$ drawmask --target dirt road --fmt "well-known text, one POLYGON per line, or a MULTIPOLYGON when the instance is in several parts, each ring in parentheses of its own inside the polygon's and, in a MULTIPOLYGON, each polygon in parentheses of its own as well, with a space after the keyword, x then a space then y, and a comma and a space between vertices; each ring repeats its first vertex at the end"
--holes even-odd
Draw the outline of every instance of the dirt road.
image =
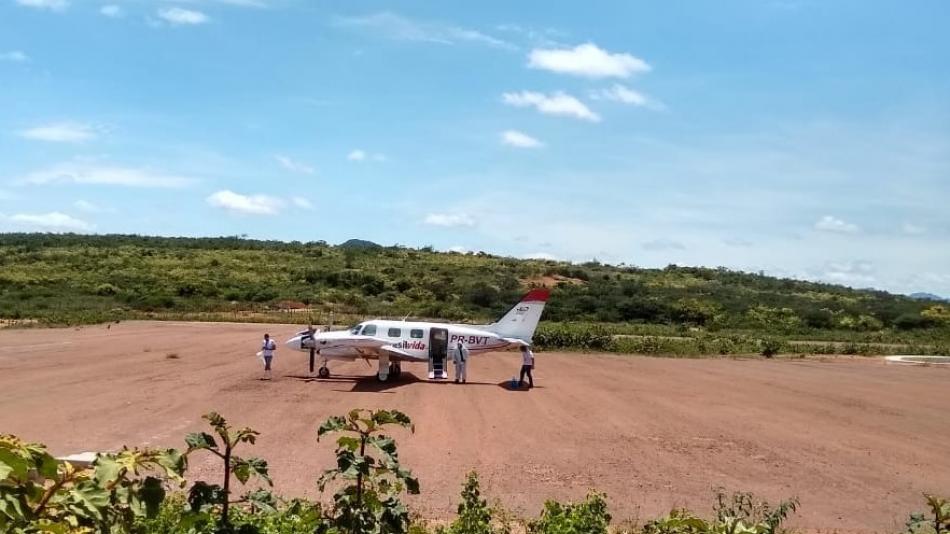
MULTIPOLYGON (((365 363, 330 364, 337 377, 324 381, 305 379, 306 355, 278 350, 275 382, 259 382, 259 362, 253 355, 265 330, 281 341, 297 329, 293 326, 138 322, 78 329, 0 331, 0 431, 47 443, 56 454, 115 449, 122 445, 183 446, 184 433, 204 428, 199 416, 211 409, 263 433, 253 453, 269 460, 278 491, 287 495, 316 495, 314 480, 332 461, 332 443, 316 441, 316 428, 324 418, 357 407, 401 409, 413 418, 417 433, 395 432, 402 460, 419 476, 424 492, 410 503, 429 518, 451 515, 465 472, 477 468, 487 495, 522 513, 535 515, 545 498, 580 498, 592 487, 608 493, 615 518, 652 517, 680 505, 708 512, 715 487, 751 491, 771 499, 799 495, 802 505, 794 523, 799 527, 861 531, 897 531, 909 512, 923 509, 921 492, 950 493, 950 370, 884 365, 879 360, 789 361, 683 360, 602 355, 538 354, 537 389, 514 393, 499 386, 519 368, 518 354, 491 354, 471 361, 468 386, 422 382, 423 365, 406 366, 402 383, 379 387, 365 363)), ((213 464, 197 458, 193 464, 201 474, 213 474, 213 464)))

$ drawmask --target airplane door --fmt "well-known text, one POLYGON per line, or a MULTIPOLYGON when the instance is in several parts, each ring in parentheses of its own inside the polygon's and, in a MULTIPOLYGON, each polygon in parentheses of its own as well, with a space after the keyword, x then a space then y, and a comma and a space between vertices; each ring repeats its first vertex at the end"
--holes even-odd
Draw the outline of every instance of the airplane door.
POLYGON ((429 371, 429 378, 447 378, 448 374, 445 368, 448 346, 448 331, 444 328, 430 328, 429 371))

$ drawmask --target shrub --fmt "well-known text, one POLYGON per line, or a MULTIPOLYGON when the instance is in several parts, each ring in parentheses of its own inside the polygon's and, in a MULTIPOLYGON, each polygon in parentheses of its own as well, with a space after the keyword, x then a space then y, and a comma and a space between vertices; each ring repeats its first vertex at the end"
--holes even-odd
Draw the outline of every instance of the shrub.
POLYGON ((384 410, 353 410, 345 416, 338 416, 327 419, 318 429, 318 438, 334 433, 344 434, 337 438, 337 467, 326 471, 317 482, 321 492, 333 481, 343 481, 344 485, 334 494, 334 506, 330 524, 341 532, 391 534, 402 534, 407 532, 410 523, 408 510, 398 497, 404 490, 412 494, 419 493, 419 484, 410 472, 399 464, 395 441, 390 437, 380 433, 385 426, 394 425, 412 429, 411 420, 403 412, 384 410))
POLYGON ((491 510, 486 501, 481 498, 477 474, 473 471, 469 473, 461 494, 461 501, 458 506, 458 516, 448 529, 440 530, 440 534, 493 534, 491 523, 492 519, 491 510))
POLYGON ((546 502, 540 518, 528 524, 528 533, 533 534, 607 534, 611 517, 608 513, 606 502, 603 495, 598 493, 590 493, 584 502, 573 504, 561 504, 555 501, 546 502))
POLYGON ((767 358, 770 358, 780 353, 783 348, 783 344, 780 340, 773 338, 766 338, 759 341, 761 355, 767 358))
POLYGON ((119 292, 119 288, 109 283, 104 283, 96 286, 95 291, 96 295, 103 296, 111 296, 115 295, 119 292))
POLYGON ((67 532, 126 532, 138 517, 155 517, 165 496, 164 480, 172 480, 182 484, 186 458, 177 450, 122 449, 119 453, 99 454, 91 467, 78 467, 68 462, 56 461, 42 445, 25 442, 13 436, 0 436, 0 532, 67 532))

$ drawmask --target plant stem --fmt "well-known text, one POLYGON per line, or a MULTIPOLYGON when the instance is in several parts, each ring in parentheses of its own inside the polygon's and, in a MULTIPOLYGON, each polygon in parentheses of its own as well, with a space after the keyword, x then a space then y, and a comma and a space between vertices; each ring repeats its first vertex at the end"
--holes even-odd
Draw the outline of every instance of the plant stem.
POLYGON ((229 490, 231 470, 230 468, 232 448, 229 443, 226 448, 224 456, 224 479, 223 488, 224 496, 222 508, 222 524, 229 527, 229 498, 230 494, 229 490))

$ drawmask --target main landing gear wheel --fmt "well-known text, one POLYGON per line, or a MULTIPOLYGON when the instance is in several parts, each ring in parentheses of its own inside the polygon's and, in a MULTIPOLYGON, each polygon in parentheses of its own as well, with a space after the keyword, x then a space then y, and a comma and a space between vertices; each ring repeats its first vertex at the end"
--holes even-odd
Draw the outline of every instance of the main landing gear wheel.
POLYGON ((325 366, 319 368, 318 373, 318 377, 322 379, 324 379, 329 378, 330 374, 329 369, 325 366))
POLYGON ((398 363, 391 363, 389 369, 389 375, 395 379, 398 379, 401 375, 401 365, 398 363))

